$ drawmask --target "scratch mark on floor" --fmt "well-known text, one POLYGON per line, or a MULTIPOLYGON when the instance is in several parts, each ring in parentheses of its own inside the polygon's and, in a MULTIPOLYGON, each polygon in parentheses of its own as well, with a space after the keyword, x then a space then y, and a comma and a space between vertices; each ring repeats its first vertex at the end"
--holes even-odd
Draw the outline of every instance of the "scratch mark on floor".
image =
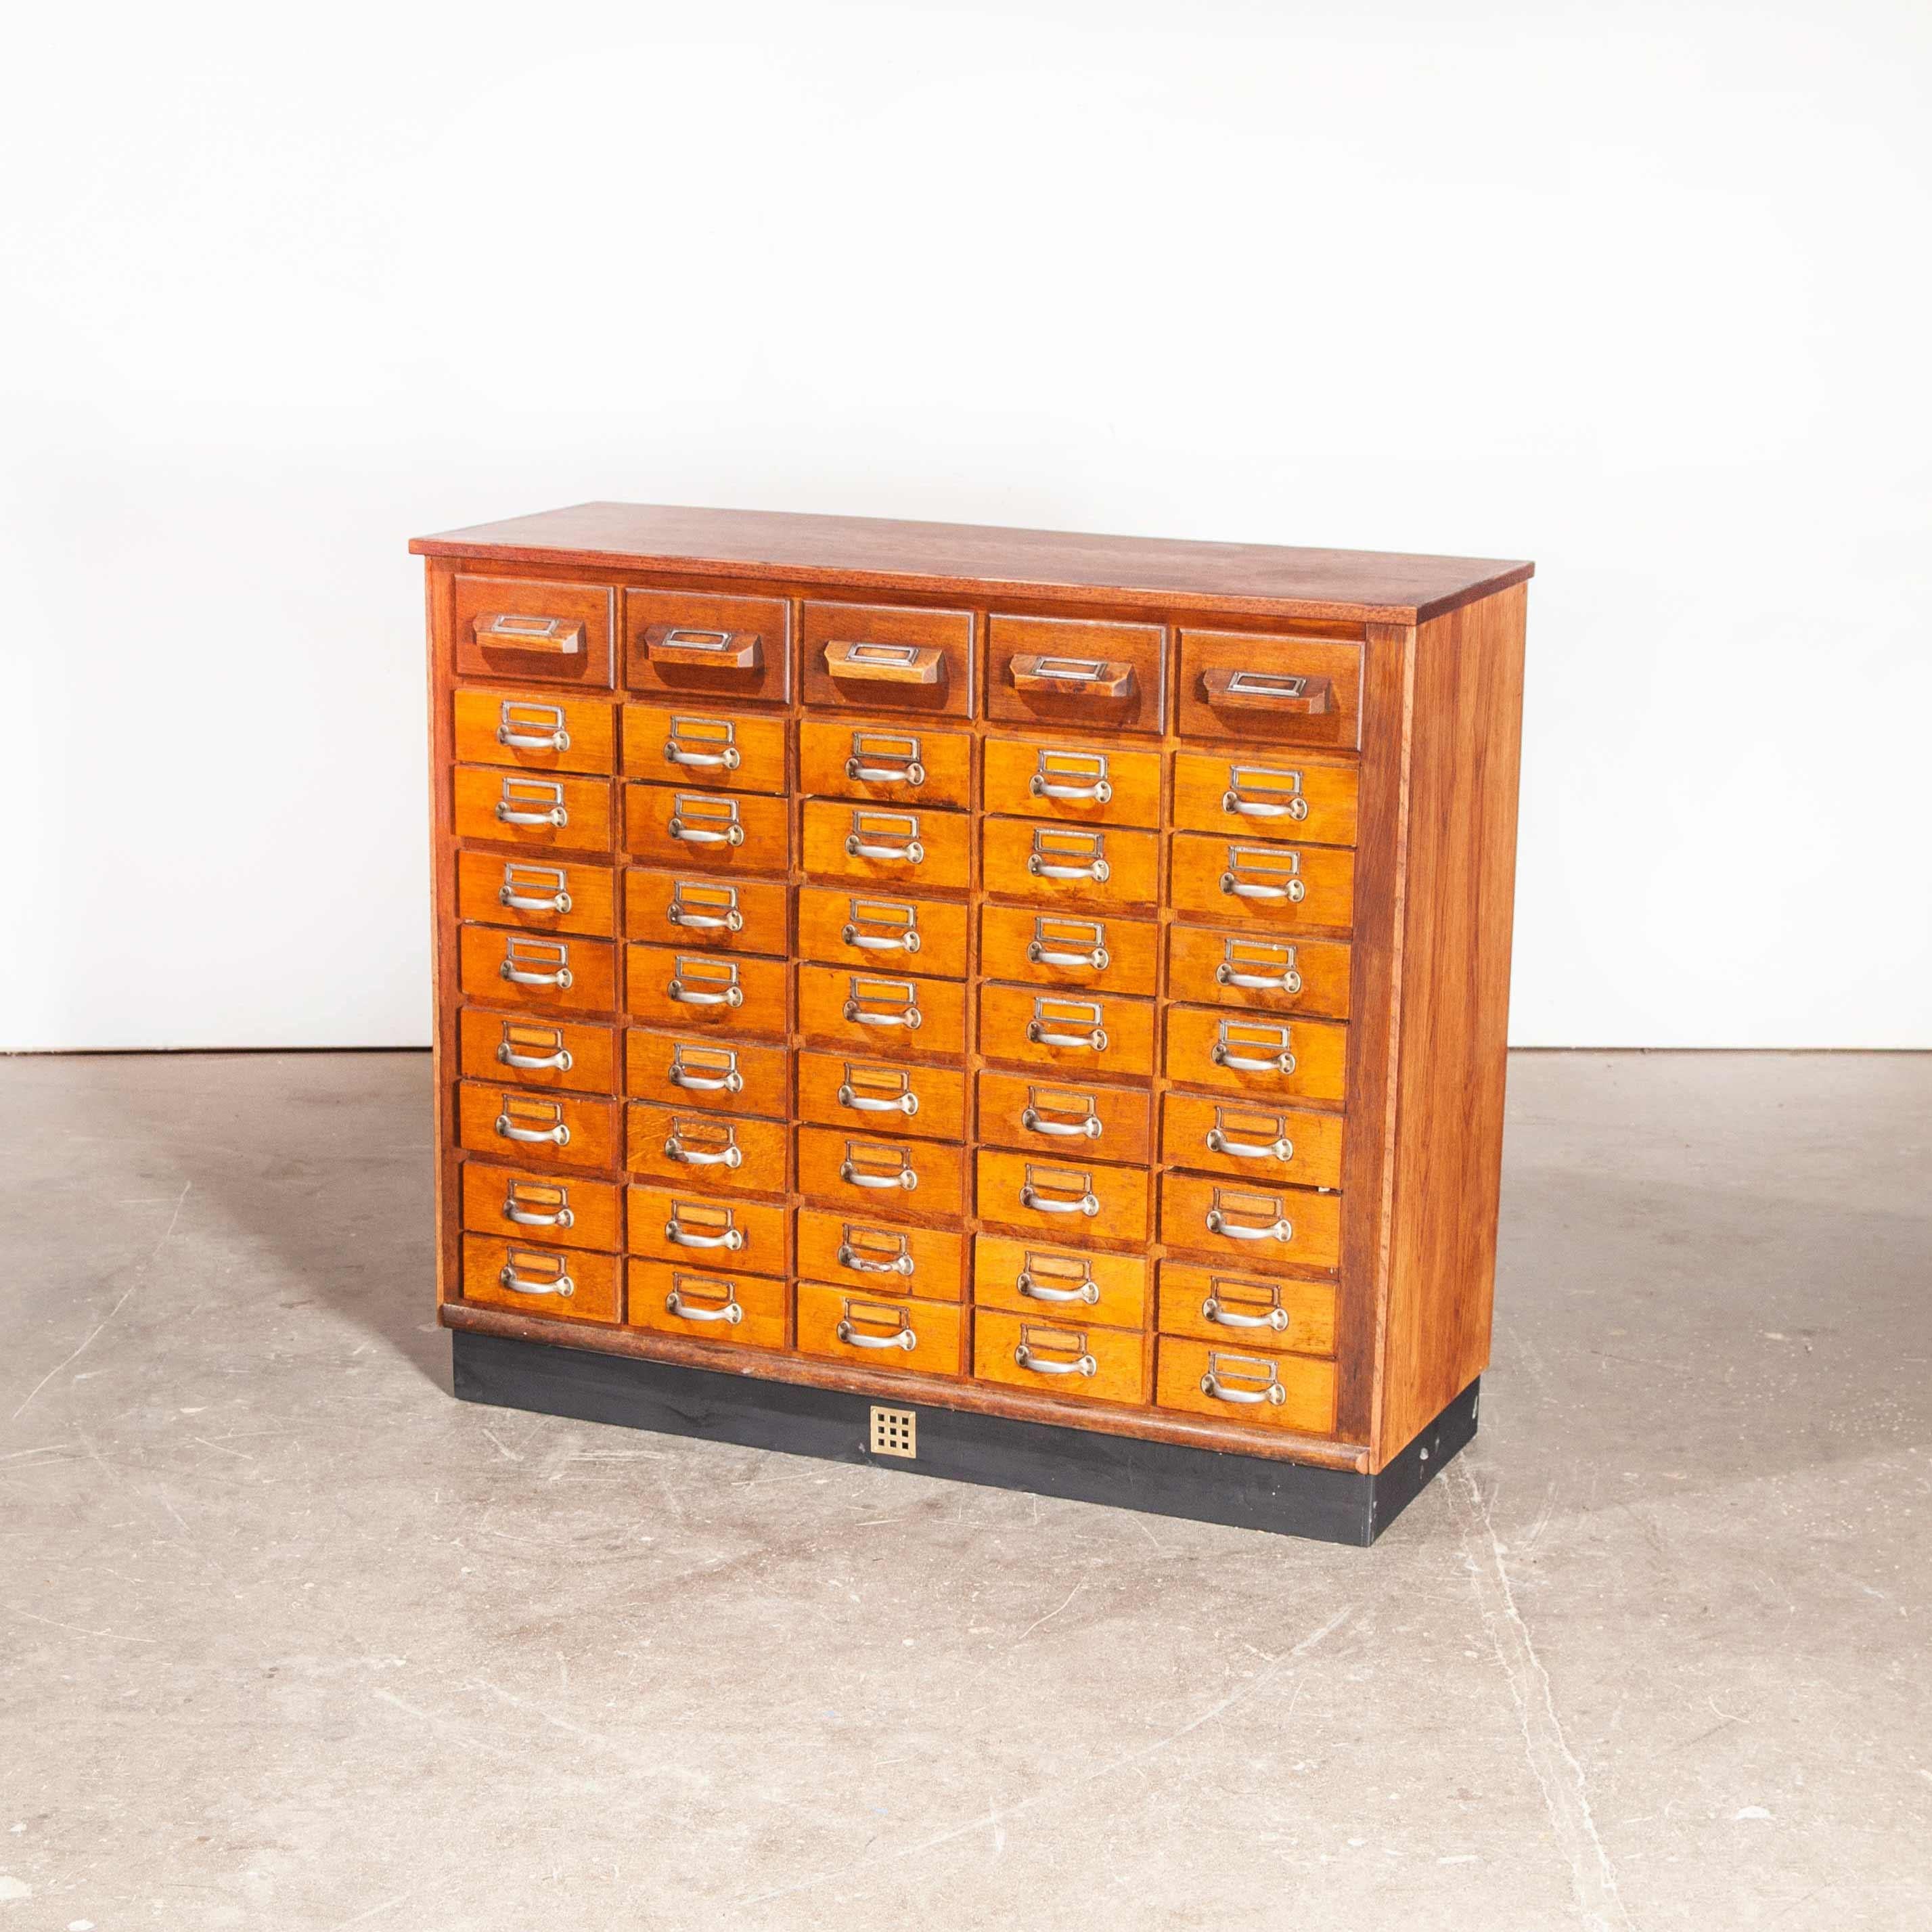
POLYGON ((1021 1633, 1015 1640, 1016 1645, 1022 1642, 1036 1630, 1064 1611, 1086 1586, 1084 1580, 1076 1584, 1067 1596, 1055 1609, 1044 1614, 1021 1633))
POLYGON ((9 1606, 10 1613, 26 1620, 92 1638, 151 1645, 158 1642, 159 1640, 108 1630, 87 1629, 52 1619, 14 1606, 9 1606))

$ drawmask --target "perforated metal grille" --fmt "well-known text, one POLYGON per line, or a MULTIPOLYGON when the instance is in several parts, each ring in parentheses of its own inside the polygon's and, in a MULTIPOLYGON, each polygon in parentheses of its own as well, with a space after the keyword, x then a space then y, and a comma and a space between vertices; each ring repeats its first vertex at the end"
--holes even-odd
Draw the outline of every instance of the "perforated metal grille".
POLYGON ((872 1454, 913 1459, 916 1458, 916 1412, 913 1410, 874 1406, 870 1410, 869 1448, 872 1454))

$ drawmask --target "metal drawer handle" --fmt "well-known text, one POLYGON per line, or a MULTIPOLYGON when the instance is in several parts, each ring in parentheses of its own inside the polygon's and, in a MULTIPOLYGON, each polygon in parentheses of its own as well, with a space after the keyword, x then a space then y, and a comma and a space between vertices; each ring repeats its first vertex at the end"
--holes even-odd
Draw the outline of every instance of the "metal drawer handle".
POLYGON ((848 855, 874 860, 905 862, 915 866, 922 863, 926 854, 922 843, 916 838, 909 838, 904 844, 897 846, 881 845, 862 840, 857 833, 847 836, 844 848, 848 855))
POLYGON ((1097 1372, 1097 1363, 1093 1356, 1084 1353, 1070 1360, 1057 1361, 1036 1355, 1024 1341, 1016 1346, 1012 1355, 1016 1365, 1037 1374, 1058 1376, 1076 1374, 1090 1378, 1097 1372))
POLYGON ((518 1126, 507 1114, 499 1114, 494 1123, 494 1130, 500 1136, 516 1142, 533 1144, 549 1143, 560 1148, 568 1145, 571 1136, 568 1125, 560 1120, 548 1127, 541 1129, 518 1126))
POLYGON ((742 931, 744 920, 737 904, 737 887, 678 880, 674 883, 670 900, 664 911, 667 921, 675 927, 702 931, 725 931, 735 934, 742 931), (715 909, 708 910, 698 910, 704 906, 715 909))
POLYGON ((835 1331, 837 1339, 853 1347, 875 1350, 898 1349, 910 1352, 918 1346, 916 1332, 909 1327, 902 1328, 890 1336, 866 1336, 856 1330, 848 1319, 842 1318, 835 1331))
POLYGON ((694 1233, 683 1226, 679 1209, 674 1206, 670 1217, 664 1226, 664 1238, 671 1244, 693 1250, 742 1251, 746 1244, 744 1232, 728 1222, 722 1232, 708 1235, 694 1233))
POLYGON ((1226 1307, 1216 1297, 1210 1295, 1202 1303, 1202 1312, 1204 1320, 1226 1328, 1251 1329, 1265 1328, 1278 1333, 1286 1331, 1291 1324, 1288 1310, 1277 1305, 1264 1315, 1249 1315, 1238 1313, 1226 1307))
POLYGON ((1114 795, 1108 777, 1108 763, 1105 754, 1056 752, 1044 748, 1038 753, 1036 768, 1029 780, 1029 796, 1061 802, 1108 803, 1114 795))
POLYGON ((1078 1122, 1053 1120, 1041 1115, 1030 1104, 1023 1110, 1020 1121, 1023 1128, 1048 1137, 1099 1138, 1102 1132, 1102 1123, 1097 1114, 1090 1112, 1078 1122))
POLYGON ((495 816, 500 822, 514 826, 534 826, 548 825, 562 830, 568 824, 568 814, 561 801, 544 810, 526 811, 514 809, 508 799, 499 800, 495 808, 495 816))
POLYGON ((700 1006, 727 1006, 734 1009, 742 1006, 744 996, 742 988, 734 982, 724 990, 716 992, 700 992, 688 987, 681 978, 674 976, 667 984, 667 994, 674 1002, 700 1006))
POLYGON ((1029 1022, 1025 1034, 1029 1042, 1059 1048, 1086 1048, 1099 1053, 1107 1050, 1109 1039, 1104 1028, 1096 1026, 1087 1033, 1072 1033, 1044 1030, 1041 1021, 1036 1019, 1029 1022))
POLYGON ((1229 1221, 1219 1208, 1212 1208, 1206 1216, 1206 1225, 1210 1232, 1228 1238, 1247 1241, 1272 1240, 1286 1243, 1292 1240, 1294 1230, 1292 1223, 1284 1217, 1277 1219, 1270 1225, 1250 1226, 1229 1221))
POLYGON ((1110 878, 1110 868, 1104 856, 1097 856, 1088 865, 1076 866, 1048 862, 1036 850, 1028 856, 1028 871, 1034 875, 1056 880, 1090 880, 1103 884, 1110 878))
POLYGON ((550 972, 536 973, 516 967, 508 957, 500 965, 500 976, 506 980, 522 986, 554 987, 560 990, 568 990, 574 984, 574 977, 567 964, 560 964, 550 972))
POLYGON ((497 742, 502 746, 518 750, 567 752, 572 742, 568 731, 562 726, 561 712, 551 707, 532 706, 519 707, 507 702, 502 706, 502 719, 496 732, 497 742), (520 731, 514 728, 512 713, 519 709, 555 716, 558 721, 554 729, 520 731))
POLYGON ((687 824, 680 816, 674 813, 668 821, 668 829, 671 836, 682 842, 698 844, 724 844, 734 848, 742 846, 745 837, 743 828, 734 818, 725 829, 719 830, 687 824))
POLYGON ((920 950, 920 938, 916 930, 909 928, 900 934, 891 938, 863 933, 855 926, 848 922, 841 928, 843 943, 856 949, 882 952, 901 951, 910 954, 920 950))
POLYGON ((888 1262, 868 1258, 846 1242, 838 1249, 836 1259, 840 1265, 853 1271, 872 1274, 894 1274, 909 1278, 915 1272, 915 1262, 911 1253, 902 1250, 888 1262))
POLYGON ((1268 1404, 1280 1407, 1286 1400, 1286 1390, 1279 1382, 1272 1382, 1264 1388, 1246 1391, 1228 1387, 1211 1370, 1203 1376, 1200 1385, 1203 1393, 1221 1402, 1238 1405, 1268 1404))
POLYGON ((516 1270, 513 1262, 506 1262, 498 1276, 500 1285, 507 1289, 529 1296, 554 1296, 568 1299, 574 1294, 574 1283, 569 1274, 560 1274, 548 1282, 539 1282, 522 1276, 516 1270))
POLYGON ((1217 985, 1246 990, 1264 990, 1295 995, 1303 991, 1303 978, 1292 964, 1277 974, 1263 974, 1240 971, 1225 960, 1216 969, 1215 976, 1217 985))
POLYGON ((1303 793, 1304 773, 1298 770, 1232 766, 1229 769, 1228 788, 1222 796, 1221 808, 1225 813, 1258 819, 1305 820, 1310 808, 1303 793))
POLYGON ((875 1012, 863 1008, 856 1000, 848 999, 842 1008, 843 1017, 848 1022, 868 1026, 904 1028, 916 1031, 922 1022, 922 1015, 916 1006, 909 1006, 896 1012, 875 1012))
POLYGON ((499 903, 506 908, 524 912, 566 914, 572 909, 572 901, 568 892, 560 890, 549 896, 539 896, 517 893, 508 881, 499 889, 499 903))
POLYGON ((1306 898, 1306 886, 1300 874, 1300 855, 1295 850, 1229 846, 1226 868, 1220 878, 1220 890, 1225 895, 1256 901, 1300 903, 1306 898))
POLYGON ((1111 784, 1104 777, 1084 785, 1072 785, 1046 779, 1037 772, 1030 778, 1029 788, 1030 796, 1060 801, 1106 803, 1110 802, 1114 794, 1111 784))
POLYGON ((1205 1138, 1205 1144, 1211 1152, 1243 1159, 1272 1159, 1284 1162, 1292 1161, 1294 1153, 1292 1142, 1284 1136, 1270 1142, 1258 1143, 1229 1139, 1219 1125, 1210 1129, 1205 1138))
POLYGON ((700 1167, 721 1166, 733 1171, 739 1168, 742 1162, 742 1151, 734 1142, 713 1152, 687 1147, 675 1130, 667 1136, 663 1149, 667 1158, 674 1162, 700 1167))
POLYGON ((1102 1203, 1090 1190, 1073 1199, 1058 1198, 1039 1192, 1029 1182, 1023 1185, 1019 1198, 1022 1206, 1036 1211, 1057 1214, 1080 1214, 1090 1218, 1099 1214, 1102 1203))
POLYGON ((1099 972, 1105 971, 1110 962, 1110 955, 1104 946, 1097 944, 1086 953, 1046 949, 1037 938, 1028 944, 1027 956, 1030 962, 1062 968, 1082 968, 1099 972))
POLYGON ((736 1049, 698 1047, 688 1048, 682 1042, 674 1043, 668 1077, 671 1084, 688 1091, 742 1093, 744 1082, 737 1066, 736 1049), (712 1073, 696 1071, 701 1066, 719 1070, 712 1073), (687 1052, 694 1057, 687 1060, 687 1052))
POLYGON ((1306 799, 1297 794, 1286 803, 1276 803, 1262 800, 1246 798, 1231 790, 1222 795, 1222 808, 1224 812, 1256 818, 1288 818, 1297 820, 1306 820, 1309 809, 1306 799))
POLYGON ((916 1171, 908 1164, 890 1175, 865 1173, 856 1168, 849 1157, 842 1162, 838 1172, 842 1180, 864 1189, 914 1190, 919 1183, 916 1171))
POLYGON ((1067 1304, 1078 1301, 1090 1306, 1097 1304, 1100 1294, 1100 1285, 1090 1276, 1084 1277, 1076 1286, 1064 1288, 1048 1287, 1030 1271, 1023 1268, 1016 1278, 1016 1289, 1022 1297, 1046 1303, 1067 1304))
POLYGON ((900 767, 889 767, 863 764, 856 756, 847 759, 844 770, 849 780, 872 784, 902 784, 915 789, 922 787, 927 776, 926 766, 915 758, 900 767))
POLYGON ((676 1318, 695 1322, 722 1322, 735 1325, 742 1320, 742 1310, 734 1298, 718 1306, 708 1308, 687 1304, 675 1288, 667 1294, 665 1306, 668 1312, 676 1318))
POLYGON ((909 1089, 890 1099, 860 1094, 848 1082, 840 1084, 836 1096, 839 1106, 856 1111, 869 1113, 898 1112, 908 1118, 915 1116, 920 1109, 917 1096, 909 1089))
POLYGON ((734 771, 740 768, 742 760, 735 742, 734 722, 704 718, 673 716, 662 749, 665 761, 682 767, 734 771))
POLYGON ((508 1040, 499 1043, 495 1055, 500 1064, 520 1070, 570 1070, 574 1063, 568 1049, 560 1046, 551 1053, 541 1055, 520 1054, 514 1050, 508 1040))
POLYGON ((1275 1072, 1291 1076, 1296 1070, 1297 1061, 1292 1052, 1285 1050, 1266 1058, 1233 1053, 1225 1040, 1217 1042, 1210 1056, 1214 1064, 1232 1070, 1246 1072, 1275 1072))
POLYGON ((686 748, 674 738, 667 738, 663 750, 666 760, 680 766, 734 771, 740 768, 742 761, 740 752, 734 746, 728 746, 722 752, 714 753, 699 752, 686 748))
POLYGON ((536 1212, 519 1204, 515 1183, 505 1196, 502 1210, 503 1218, 515 1225, 533 1227, 568 1228, 574 1225, 574 1214, 567 1204, 568 1196, 560 1190, 554 1190, 560 1204, 552 1212, 536 1212))
POLYGON ((1223 894, 1250 899, 1299 903, 1305 898, 1306 888, 1303 880, 1294 878, 1282 886, 1269 885, 1240 878, 1234 872, 1226 872, 1221 876, 1220 889, 1223 894))

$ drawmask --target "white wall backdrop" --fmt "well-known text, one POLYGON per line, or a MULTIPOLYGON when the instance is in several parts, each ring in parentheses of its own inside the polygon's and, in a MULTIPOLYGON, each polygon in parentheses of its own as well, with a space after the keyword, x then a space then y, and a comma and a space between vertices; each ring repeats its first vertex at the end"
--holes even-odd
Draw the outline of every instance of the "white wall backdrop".
POLYGON ((14 22, 0 140, 0 694, 8 739, 0 1045, 23 1048, 421 1042, 428 1014, 419 567, 403 549, 410 534, 600 496, 1535 558, 1514 1033, 1525 1044, 1932 1045, 1931 677, 1932 10, 1920 0, 1715 5, 1064 4, 398 4, 376 9, 40 8, 14 22))

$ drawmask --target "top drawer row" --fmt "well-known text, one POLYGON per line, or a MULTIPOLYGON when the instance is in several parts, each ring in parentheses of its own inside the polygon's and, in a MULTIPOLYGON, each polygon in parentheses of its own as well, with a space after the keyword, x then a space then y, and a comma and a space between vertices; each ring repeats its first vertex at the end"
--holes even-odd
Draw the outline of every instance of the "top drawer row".
MULTIPOLYGON (((798 694, 806 704, 964 718, 974 714, 974 614, 968 610, 804 600, 794 652, 791 603, 785 598, 459 575, 454 580, 454 663, 458 674, 610 688, 615 680, 612 645, 622 596, 625 686, 672 698, 768 704, 791 701, 796 658, 798 694)), ((1162 625, 992 614, 985 625, 986 715, 1004 721, 1158 733, 1165 728, 1166 632, 1162 625)), ((1256 738, 1352 749, 1360 743, 1360 645, 1346 640, 1184 628, 1180 633, 1178 728, 1184 734, 1256 738)))

